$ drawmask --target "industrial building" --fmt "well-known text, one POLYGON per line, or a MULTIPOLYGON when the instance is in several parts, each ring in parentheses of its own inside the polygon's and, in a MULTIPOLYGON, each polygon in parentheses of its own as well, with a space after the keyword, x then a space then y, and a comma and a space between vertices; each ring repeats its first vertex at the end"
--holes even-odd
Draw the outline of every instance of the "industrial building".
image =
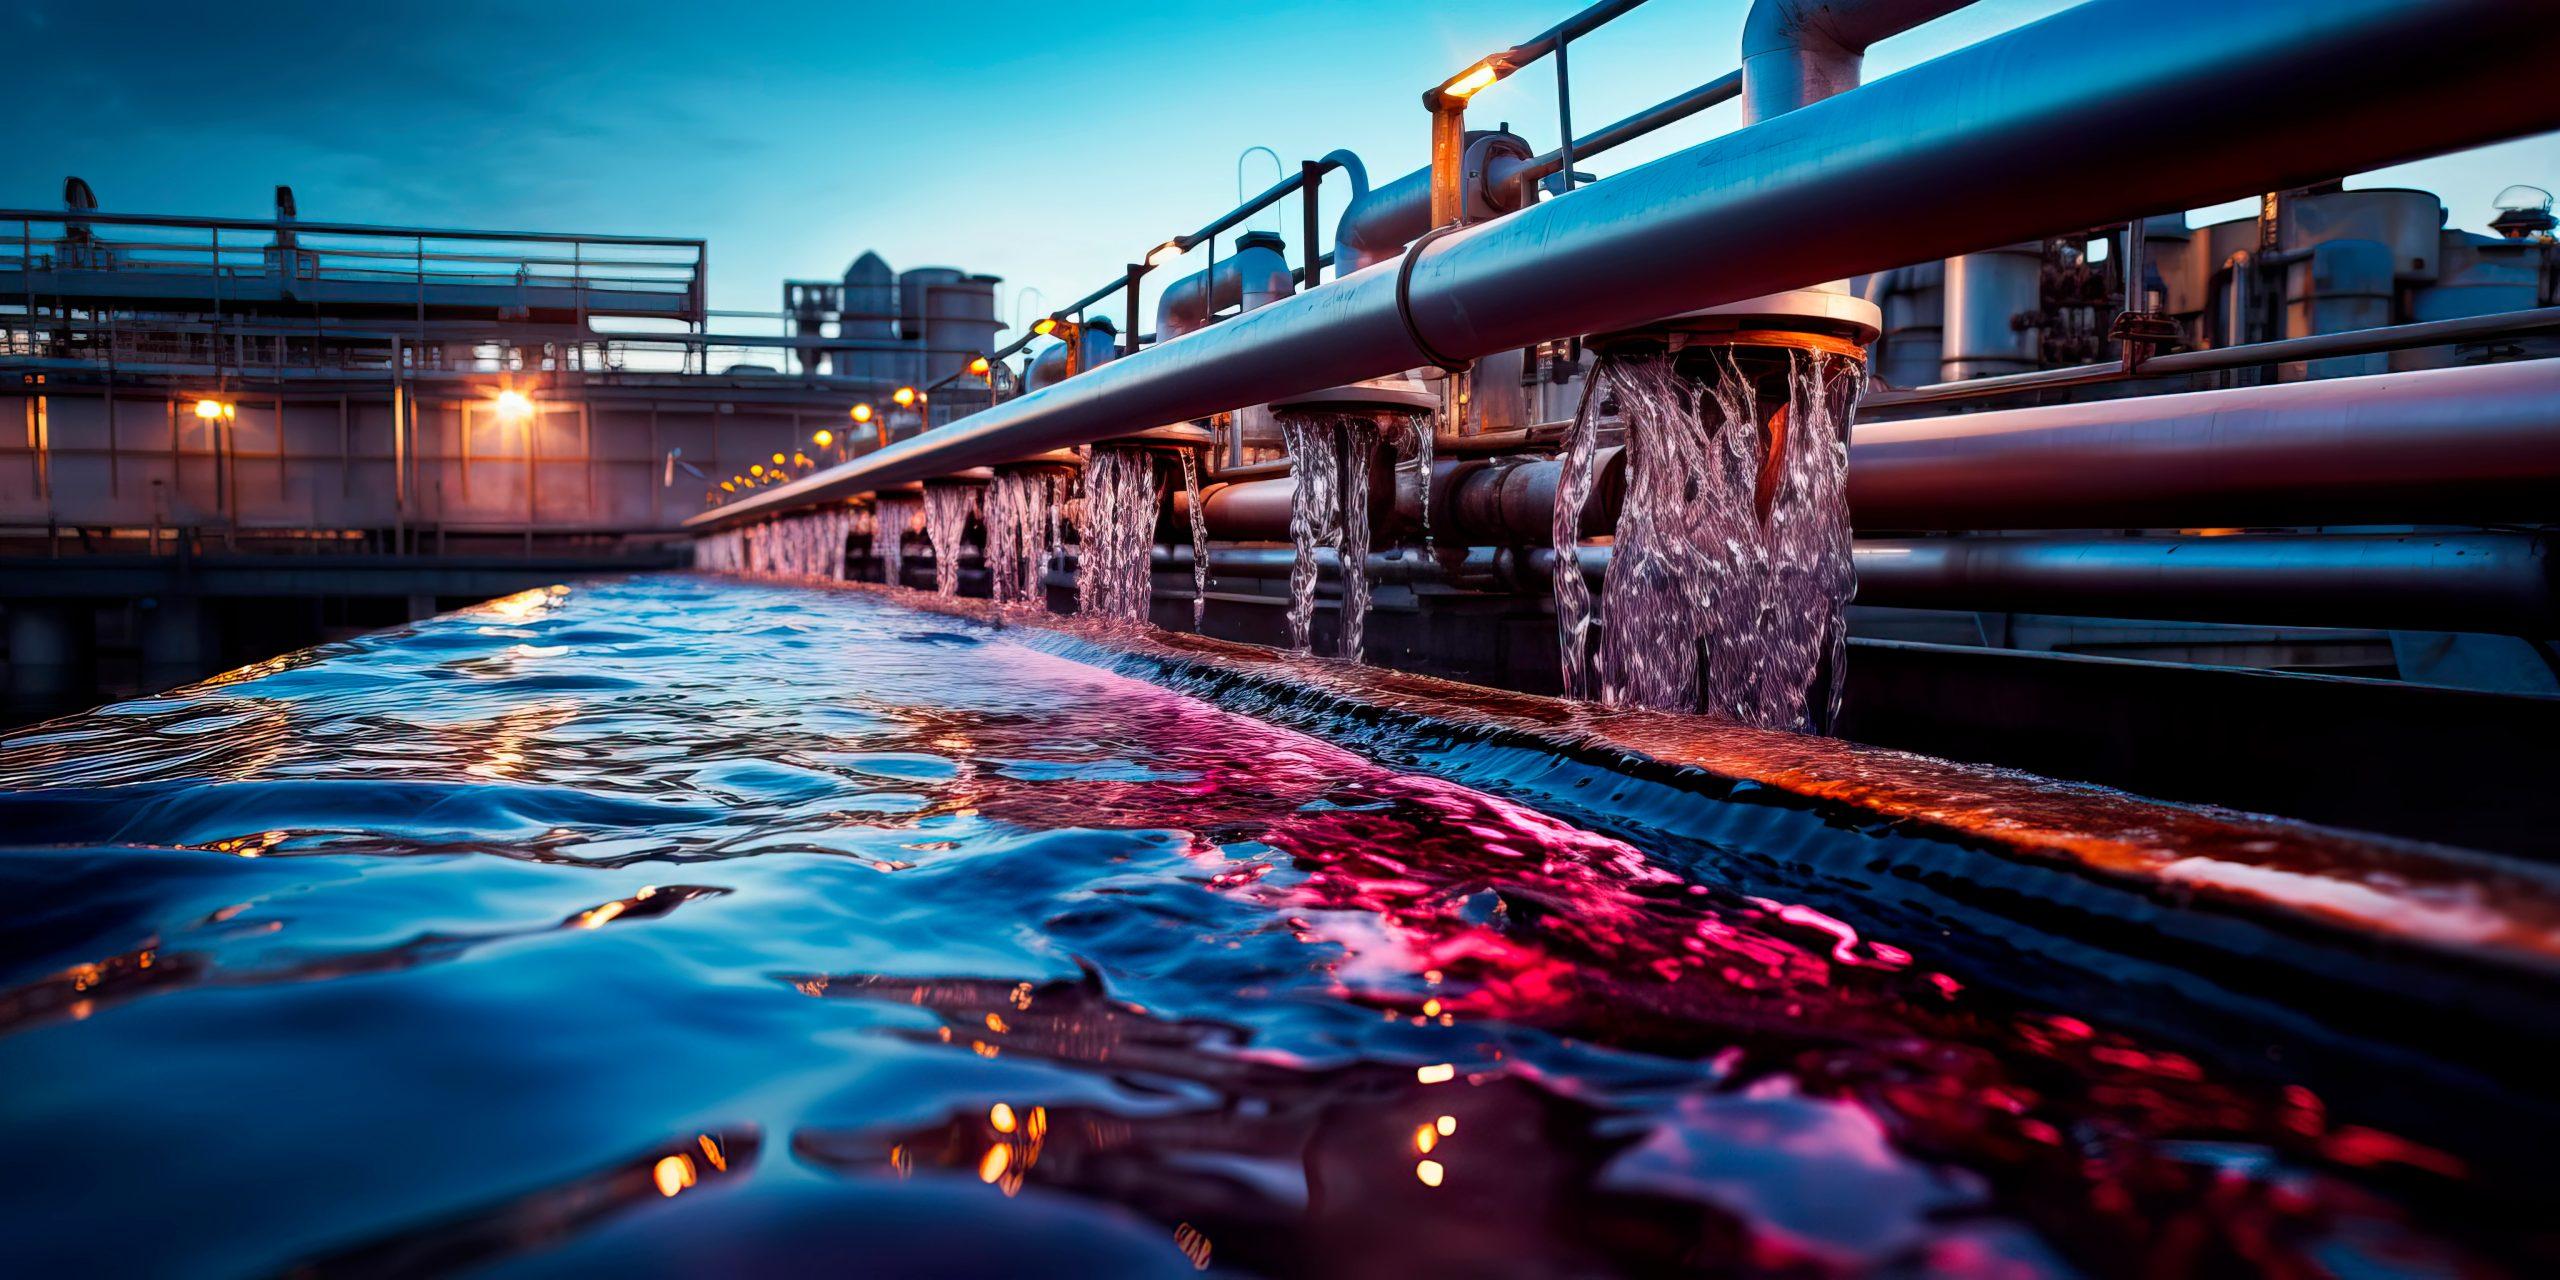
POLYGON ((6 618, 11 719, 87 706, 112 692, 155 689, 306 644, 563 578, 682 564, 680 527, 724 483, 797 475, 986 402, 985 381, 964 372, 996 337, 995 279, 932 266, 898 273, 867 252, 836 282, 786 284, 783 311, 756 317, 715 314, 708 304, 707 245, 699 239, 350 225, 305 219, 283 186, 271 220, 108 212, 83 180, 65 180, 61 208, 0 210, 0 617, 6 618), (921 411, 897 397, 932 386, 921 411))

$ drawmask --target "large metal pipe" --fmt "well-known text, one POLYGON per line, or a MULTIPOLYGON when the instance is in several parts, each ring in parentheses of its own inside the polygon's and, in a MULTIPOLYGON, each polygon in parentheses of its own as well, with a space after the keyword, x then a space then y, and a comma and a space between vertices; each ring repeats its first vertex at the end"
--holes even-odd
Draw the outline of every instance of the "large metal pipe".
MULTIPOLYGON (((2548 536, 2519 533, 2069 538, 1963 537, 1858 541, 1854 547, 1858 605, 2285 626, 2343 627, 2548 637, 2560 632, 2560 574, 2548 536)), ((1368 568, 1375 583, 1428 583, 1492 591, 1542 593, 1553 579, 1552 550, 1479 546, 1431 557, 1407 550, 1372 553, 1368 568)), ((1210 552, 1213 574, 1241 580, 1286 578, 1294 556, 1288 548, 1221 547, 1210 552)), ((1584 546, 1576 554, 1587 577, 1604 573, 1610 549, 1584 546)), ((1177 545, 1154 553, 1160 569, 1188 568, 1191 548, 1177 545)), ((1336 558, 1328 548, 1318 557, 1321 571, 1334 571, 1336 558)))
MULTIPOLYGON (((2482 524, 2560 522, 2560 359, 1980 413, 1910 422, 1857 424, 1850 435, 1849 500, 1859 528, 1888 530, 2237 527, 2422 523, 2482 524)), ((1516 455, 1498 460, 1445 460, 1436 467, 1431 508, 1437 537, 1446 543, 1536 545, 1547 542, 1561 462, 1516 455)), ((1214 537, 1237 540, 1286 539, 1289 477, 1230 484, 1205 504, 1214 537)), ((1613 450, 1602 451, 1584 524, 1587 537, 1613 528, 1621 484, 1613 450)))
POLYGON ((1250 311, 1290 296, 1295 290, 1293 271, 1278 247, 1279 241, 1265 232, 1247 235, 1234 252, 1211 267, 1170 284, 1160 297, 1156 321, 1156 339, 1163 342, 1206 326, 1211 316, 1231 305, 1250 311))
POLYGON ((2174 620, 2550 636, 2560 631, 2560 587, 2548 537, 2522 533, 2416 533, 2396 535, 2313 535, 2060 538, 1982 537, 1860 540, 1855 547, 1858 604, 2174 620))
POLYGON ((2560 358, 1857 425, 1852 436, 1848 496, 1861 529, 2149 528, 2409 523, 2482 524, 2560 520, 2560 358))
POLYGON ((1408 272, 1376 266, 815 475, 696 517, 696 527, 734 523, 814 502, 1408 369, 1438 356, 1466 359, 1565 335, 1623 330, 1667 316, 1834 278, 2105 223, 2157 208, 2190 208, 2560 126, 2560 96, 2527 92, 2560 57, 2560 23, 2518 23, 2500 0, 2093 0, 2053 17, 1509 215, 1439 237, 1408 272))
POLYGON ((1742 38, 1745 120, 1754 123, 1786 113, 1857 87, 1861 81, 1863 56, 1870 45, 1967 6, 1972 0, 1757 0, 1746 17, 1742 38))

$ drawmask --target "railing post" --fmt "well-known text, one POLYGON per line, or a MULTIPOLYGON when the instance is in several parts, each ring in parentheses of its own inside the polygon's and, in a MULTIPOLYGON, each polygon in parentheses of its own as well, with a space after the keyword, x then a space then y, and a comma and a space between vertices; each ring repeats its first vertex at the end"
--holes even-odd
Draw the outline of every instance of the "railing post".
POLYGON ((1321 282, 1321 265, 1319 249, 1319 194, 1324 165, 1315 161, 1302 161, 1302 286, 1311 289, 1321 282))

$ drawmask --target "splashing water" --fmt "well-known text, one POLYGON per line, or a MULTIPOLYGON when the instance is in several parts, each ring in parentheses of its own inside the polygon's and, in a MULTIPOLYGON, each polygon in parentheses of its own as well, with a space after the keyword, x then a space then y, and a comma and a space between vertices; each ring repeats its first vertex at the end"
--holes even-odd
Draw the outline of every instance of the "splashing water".
POLYGON ((845 538, 854 525, 854 513, 849 508, 835 507, 791 515, 745 528, 717 532, 700 539, 695 545, 695 564, 700 568, 779 578, 837 579, 843 576, 845 538))
POLYGON ((1145 447, 1096 445, 1084 471, 1084 500, 1078 525, 1079 551, 1077 570, 1080 610, 1088 615, 1136 623, 1148 620, 1152 596, 1151 550, 1160 502, 1153 451, 1145 447))
POLYGON ((1845 608, 1855 589, 1845 488, 1846 424, 1864 375, 1843 361, 1788 353, 1787 399, 1763 433, 1756 390, 1731 353, 1717 351, 1706 382, 1661 353, 1606 355, 1591 384, 1606 382, 1628 424, 1626 493, 1603 586, 1601 613, 1607 623, 1594 672, 1588 658, 1592 605, 1573 550, 1591 487, 1598 395, 1587 393, 1569 439, 1554 526, 1556 607, 1565 686, 1576 697, 1597 693, 1605 704, 1711 712, 1768 728, 1827 728, 1838 716, 1845 659, 1845 608), (1826 694, 1818 720, 1810 711, 1809 695, 1819 685, 1826 694), (1779 457, 1769 465, 1770 437, 1778 441, 1779 457))
POLYGON ((1192 543, 1192 564, 1195 593, 1192 614, 1194 632, 1203 629, 1209 580, 1209 538, 1202 502, 1198 456, 1186 448, 1179 455, 1183 477, 1192 543))
POLYGON ((1056 518, 1058 475, 1044 471, 1010 471, 999 475, 989 487, 984 501, 985 553, 991 576, 991 594, 999 603, 1036 604, 1045 602, 1044 578, 1055 553, 1058 530, 1056 518))
POLYGON ((920 500, 910 497, 883 496, 877 499, 876 528, 873 540, 874 552, 882 567, 881 581, 891 585, 903 585, 903 556, 905 536, 922 528, 922 514, 920 500))
POLYGON ((957 596, 959 592, 965 529, 977 506, 977 486, 973 484, 933 483, 926 486, 924 497, 924 521, 934 556, 935 591, 942 596, 957 596))

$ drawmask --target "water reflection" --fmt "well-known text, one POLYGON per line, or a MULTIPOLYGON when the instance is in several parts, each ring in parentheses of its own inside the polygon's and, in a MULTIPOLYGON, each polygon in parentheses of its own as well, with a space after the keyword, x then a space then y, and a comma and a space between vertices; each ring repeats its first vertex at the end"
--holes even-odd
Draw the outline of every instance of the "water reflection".
MULTIPOLYGON (((1714 1270, 1794 1273, 2486 1269, 2549 1252, 2509 1207, 2540 1189, 2478 1164, 2484 1133, 2547 1133, 2548 1109, 2447 1100, 2440 1112, 2486 1122, 2405 1129, 2329 1089, 2320 1060, 2220 1045, 2172 984, 2152 997, 2169 1037, 2118 1028, 1979 958, 2046 955, 2059 982, 2078 953, 2020 922, 1988 953, 1954 925, 1867 911, 1879 837, 1844 824, 1811 843, 1717 848, 1533 808, 1018 646, 988 629, 837 595, 676 579, 541 593, 20 734, 0 751, 0 1132, 50 1161, 0 1252, 0 1271, 423 1273, 535 1255, 584 1270, 669 1255, 736 1270, 876 1264, 893 1239, 906 1266, 987 1259, 987 1241, 1032 1242, 1096 1271, 1529 1274, 1714 1270), (790 1157, 757 1161, 758 1133, 790 1157)), ((2417 1021, 2392 1054, 2353 1061, 2394 1080, 2457 1081, 2417 1021)))

